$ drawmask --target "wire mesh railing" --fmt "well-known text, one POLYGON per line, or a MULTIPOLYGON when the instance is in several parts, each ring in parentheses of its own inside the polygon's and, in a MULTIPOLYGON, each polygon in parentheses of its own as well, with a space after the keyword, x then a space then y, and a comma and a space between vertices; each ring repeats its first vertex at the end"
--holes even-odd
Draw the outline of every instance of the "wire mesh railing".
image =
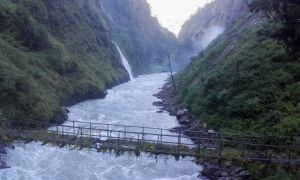
POLYGON ((292 164, 300 166, 300 153, 299 136, 278 137, 274 136, 259 136, 241 135, 225 133, 197 131, 189 132, 192 136, 187 136, 185 131, 172 132, 168 129, 148 127, 122 125, 114 124, 95 123, 78 121, 68 121, 63 124, 57 124, 35 121, 4 121, 1 125, 2 127, 1 134, 24 137, 42 141, 58 141, 67 144, 79 144, 83 142, 89 142, 89 146, 93 148, 101 148, 105 146, 106 148, 135 150, 160 154, 167 154, 179 156, 188 156, 213 158, 218 160, 257 161, 265 163, 271 163, 292 164))

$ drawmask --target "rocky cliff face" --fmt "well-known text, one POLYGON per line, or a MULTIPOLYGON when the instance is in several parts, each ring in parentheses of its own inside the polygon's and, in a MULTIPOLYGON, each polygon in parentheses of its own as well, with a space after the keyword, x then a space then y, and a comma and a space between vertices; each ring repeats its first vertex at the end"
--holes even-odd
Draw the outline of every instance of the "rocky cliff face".
POLYGON ((141 74, 160 71, 162 69, 161 62, 166 59, 167 49, 173 53, 178 47, 178 43, 176 37, 166 29, 161 27, 157 19, 151 16, 151 13, 149 5, 145 0, 102 0, 103 10, 106 14, 106 18, 114 39, 121 47, 132 66, 134 74, 141 74))
POLYGON ((188 63, 187 59, 198 54, 198 53, 204 49, 216 38, 229 26, 237 20, 244 12, 248 10, 248 0, 216 0, 209 4, 204 7, 199 9, 195 15, 191 16, 191 18, 183 25, 178 37, 179 40, 183 48, 181 55, 178 59, 184 63, 188 63))

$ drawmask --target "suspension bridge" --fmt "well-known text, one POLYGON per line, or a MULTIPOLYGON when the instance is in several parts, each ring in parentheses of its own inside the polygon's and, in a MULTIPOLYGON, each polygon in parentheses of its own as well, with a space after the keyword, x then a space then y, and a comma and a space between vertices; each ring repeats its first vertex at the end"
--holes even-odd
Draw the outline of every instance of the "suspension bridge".
POLYGON ((35 121, 10 121, 8 122, 3 122, 0 130, 0 134, 27 142, 36 141, 40 141, 43 145, 48 144, 80 150, 84 148, 95 149, 99 152, 105 152, 112 151, 118 155, 127 152, 134 152, 137 156, 142 152, 149 153, 155 155, 171 155, 177 158, 188 156, 205 159, 216 160, 219 162, 226 161, 251 162, 256 162, 272 164, 279 164, 292 165, 298 167, 300 166, 300 137, 296 136, 281 137, 269 136, 249 136, 236 134, 220 133, 215 132, 213 133, 201 131, 187 132, 183 131, 173 132, 169 129, 111 124, 96 123, 76 121, 68 121, 63 124, 54 124, 35 121))

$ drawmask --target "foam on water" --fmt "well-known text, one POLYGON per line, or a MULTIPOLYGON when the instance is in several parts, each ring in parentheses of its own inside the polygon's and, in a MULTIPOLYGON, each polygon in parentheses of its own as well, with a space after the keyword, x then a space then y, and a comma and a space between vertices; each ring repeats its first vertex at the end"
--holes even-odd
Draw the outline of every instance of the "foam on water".
MULTIPOLYGON (((189 159, 177 161, 171 156, 166 160, 162 158, 156 162, 155 158, 151 157, 144 153, 138 158, 132 155, 125 155, 118 157, 108 154, 102 154, 92 151, 86 151, 70 150, 66 148, 58 148, 46 146, 42 146, 38 143, 27 144, 17 143, 14 150, 8 148, 7 162, 12 168, 0 171, 0 179, 54 179, 63 180, 86 179, 92 180, 94 179, 121 180, 158 179, 163 180, 174 179, 183 180, 196 179, 199 171, 201 167, 198 166, 189 159)), ((165 113, 155 113, 159 109, 151 104, 158 99, 152 96, 164 84, 163 80, 167 78, 167 74, 155 74, 151 75, 141 76, 133 81, 120 85, 111 89, 105 99, 93 100, 81 103, 69 108, 70 112, 69 119, 72 120, 131 125, 157 127, 162 128, 171 128, 178 125, 175 118, 165 113)))

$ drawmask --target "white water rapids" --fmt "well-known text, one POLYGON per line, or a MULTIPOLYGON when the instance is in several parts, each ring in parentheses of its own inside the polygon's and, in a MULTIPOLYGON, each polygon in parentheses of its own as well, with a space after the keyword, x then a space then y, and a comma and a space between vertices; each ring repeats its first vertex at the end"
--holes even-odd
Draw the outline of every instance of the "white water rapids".
MULTIPOLYGON (((149 157, 146 153, 137 158, 133 155, 125 155, 118 157, 114 155, 98 153, 93 151, 87 151, 71 150, 67 148, 61 148, 45 146, 41 146, 40 143, 33 143, 29 144, 17 143, 14 149, 8 149, 7 160, 7 164, 12 168, 0 170, 0 179, 7 180, 17 179, 42 180, 86 180, 148 180, 152 179, 167 180, 172 179, 185 180, 196 179, 201 167, 198 166, 188 158, 183 160, 176 161, 172 156, 167 159, 159 158, 157 162, 154 157, 149 157)), ((163 84, 168 75, 165 74, 153 74, 151 75, 141 76, 132 81, 115 87, 108 91, 108 96, 104 99, 86 101, 69 108, 70 112, 69 116, 69 120, 74 120, 118 124, 145 126, 164 128, 171 128, 178 125, 176 119, 166 113, 157 113, 158 108, 151 104, 158 100, 153 96, 163 84)))

